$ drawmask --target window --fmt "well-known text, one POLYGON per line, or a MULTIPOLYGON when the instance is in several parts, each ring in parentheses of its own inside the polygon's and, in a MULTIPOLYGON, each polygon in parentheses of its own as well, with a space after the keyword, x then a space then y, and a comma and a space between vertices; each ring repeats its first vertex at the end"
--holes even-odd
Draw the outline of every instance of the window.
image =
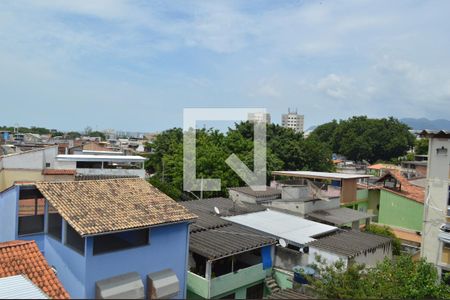
POLYGON ((37 189, 33 188, 25 188, 20 190, 19 201, 18 235, 24 235, 29 234, 40 233, 44 232, 44 212, 45 200, 37 189))
POLYGON ((45 165, 47 169, 48 168, 52 165, 51 164, 47 162, 45 165))
POLYGON ((86 168, 101 169, 102 167, 102 162, 95 162, 81 161, 77 161, 76 164, 76 168, 86 168))
POLYGON ((94 237, 93 254, 95 255, 126 249, 147 245, 149 242, 149 230, 147 227, 146 229, 136 230, 102 235, 94 237))
POLYGON ((82 255, 84 255, 85 245, 85 239, 78 234, 69 224, 67 224, 66 235, 66 245, 73 249, 82 255))
POLYGON ((62 218, 61 216, 51 204, 48 204, 48 234, 54 238, 60 241, 61 241, 62 237, 62 218))

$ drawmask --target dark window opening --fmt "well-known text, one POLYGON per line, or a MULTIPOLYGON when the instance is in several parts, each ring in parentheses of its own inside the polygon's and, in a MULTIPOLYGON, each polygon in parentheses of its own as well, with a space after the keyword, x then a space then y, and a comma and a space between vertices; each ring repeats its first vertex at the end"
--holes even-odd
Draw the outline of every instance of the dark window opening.
POLYGON ((190 260, 189 262, 190 272, 194 273, 203 277, 206 277, 206 258, 198 254, 194 253, 190 253, 190 260))
POLYGON ((247 287, 246 294, 246 299, 263 299, 264 288, 264 284, 262 283, 261 283, 248 288, 247 287))
POLYGON ((54 238, 60 241, 61 241, 62 237, 62 218, 60 214, 49 204, 48 205, 48 234, 54 238))
POLYGON ((217 299, 235 299, 235 293, 231 293, 233 294, 230 294, 223 296, 217 299))
POLYGON ((66 235, 66 245, 73 249, 82 255, 84 255, 85 249, 85 239, 78 234, 69 224, 67 224, 66 235))
POLYGON ((82 161, 77 161, 76 166, 76 168, 86 168, 101 169, 102 167, 102 162, 98 162, 82 161))
POLYGON ((149 242, 149 228, 145 229, 109 234, 107 234, 94 237, 93 254, 95 255, 115 251, 137 247, 147 245, 149 242))
POLYGON ((51 165, 52 164, 47 162, 45 165, 47 169, 48 168, 51 166, 51 165))
POLYGON ((233 258, 231 257, 227 257, 212 262, 211 271, 211 278, 213 278, 221 276, 232 272, 232 267, 233 261, 232 263, 233 258))
POLYGON ((33 189, 20 190, 19 201, 18 235, 32 234, 36 233, 40 233, 44 232, 44 220, 45 200, 40 193, 34 187, 33 189))

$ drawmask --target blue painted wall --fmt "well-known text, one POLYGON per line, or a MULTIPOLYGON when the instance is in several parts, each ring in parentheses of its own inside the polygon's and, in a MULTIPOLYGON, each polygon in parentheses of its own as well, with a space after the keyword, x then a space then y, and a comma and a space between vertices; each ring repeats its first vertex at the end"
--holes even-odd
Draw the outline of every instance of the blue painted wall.
POLYGON ((14 186, 1 193, 0 194, 0 242, 10 241, 16 239, 17 229, 18 200, 19 190, 19 186, 14 186))
POLYGON ((147 290, 147 285, 146 278, 147 274, 169 268, 175 272, 180 282, 180 292, 176 298, 178 299, 186 297, 185 293, 187 270, 188 232, 188 222, 178 224, 155 227, 150 229, 150 244, 146 246, 103 254, 93 256, 93 239, 88 237, 87 244, 86 298, 95 298, 95 282, 103 279, 129 272, 136 272, 140 273, 145 286, 145 290, 147 290))
POLYGON ((180 282, 180 292, 176 298, 186 298, 187 263, 189 240, 188 222, 150 228, 149 245, 97 255, 93 256, 93 237, 86 238, 84 256, 57 240, 46 234, 38 234, 22 236, 17 236, 18 218, 18 203, 19 187, 16 186, 0 194, 0 241, 6 241, 16 239, 35 240, 50 265, 56 268, 58 277, 72 298, 95 298, 95 282, 103 279, 130 272, 139 272, 147 290, 146 278, 147 274, 169 268, 176 273, 180 282))

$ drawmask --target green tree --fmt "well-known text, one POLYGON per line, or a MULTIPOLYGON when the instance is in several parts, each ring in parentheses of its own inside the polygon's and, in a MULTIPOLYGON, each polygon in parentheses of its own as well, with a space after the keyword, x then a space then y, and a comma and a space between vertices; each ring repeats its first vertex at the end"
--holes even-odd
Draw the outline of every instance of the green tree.
POLYGON ((356 116, 346 120, 334 121, 319 126, 312 132, 311 137, 315 137, 321 142, 327 144, 332 151, 345 156, 349 159, 357 161, 367 160, 372 163, 378 160, 389 161, 404 155, 413 146, 415 137, 409 131, 409 127, 392 117, 379 119, 371 119, 364 116, 356 116))
POLYGON ((393 249, 393 254, 396 255, 400 255, 401 253, 401 243, 400 241, 395 235, 390 227, 384 225, 384 226, 372 224, 371 224, 365 228, 365 231, 376 234, 388 237, 392 239, 393 249))
POLYGON ((310 278, 311 285, 318 296, 322 298, 343 299, 419 299, 432 298, 445 299, 450 298, 450 286, 446 285, 438 276, 437 270, 433 264, 427 262, 423 259, 415 262, 410 255, 402 255, 397 258, 392 260, 386 259, 372 268, 365 268, 365 266, 357 263, 353 263, 346 267, 342 260, 329 265, 322 258, 318 257, 318 263, 313 266, 316 270, 318 276, 314 278, 310 278))
POLYGON ((420 138, 422 139, 417 139, 416 138, 414 147, 415 153, 415 154, 420 155, 427 155, 428 153, 428 143, 429 143, 428 139, 424 138, 420 138))

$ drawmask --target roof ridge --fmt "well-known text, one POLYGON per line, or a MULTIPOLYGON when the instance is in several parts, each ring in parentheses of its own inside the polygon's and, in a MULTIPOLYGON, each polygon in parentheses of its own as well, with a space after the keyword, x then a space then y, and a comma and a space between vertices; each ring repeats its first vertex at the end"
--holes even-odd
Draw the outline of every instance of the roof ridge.
POLYGON ((12 241, 2 242, 0 244, 0 248, 2 248, 13 247, 22 245, 26 244, 30 244, 34 242, 34 240, 10 240, 12 241))

